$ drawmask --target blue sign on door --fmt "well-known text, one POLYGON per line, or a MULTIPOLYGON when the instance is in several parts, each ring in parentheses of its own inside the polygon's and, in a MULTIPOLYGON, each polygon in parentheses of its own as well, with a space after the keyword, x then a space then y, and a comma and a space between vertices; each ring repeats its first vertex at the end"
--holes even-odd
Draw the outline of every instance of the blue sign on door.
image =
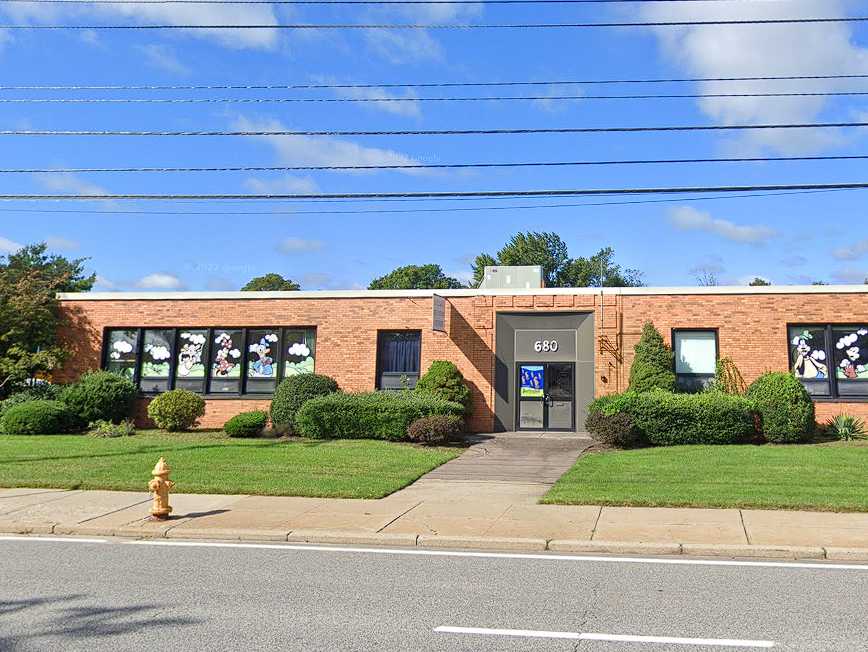
POLYGON ((538 398, 544 396, 544 367, 541 365, 521 365, 520 370, 520 398, 538 398))

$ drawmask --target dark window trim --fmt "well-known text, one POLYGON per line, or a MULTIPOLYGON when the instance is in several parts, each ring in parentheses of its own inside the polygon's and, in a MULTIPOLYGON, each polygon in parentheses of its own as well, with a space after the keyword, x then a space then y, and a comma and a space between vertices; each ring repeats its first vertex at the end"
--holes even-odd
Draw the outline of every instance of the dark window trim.
POLYGON ((203 364, 205 368, 205 375, 203 379, 203 391, 198 393, 206 398, 261 398, 265 400, 271 397, 273 393, 260 392, 246 393, 248 362, 248 331, 263 330, 272 330, 280 334, 280 348, 274 362, 277 366, 276 386, 285 378, 284 351, 287 331, 304 331, 306 344, 309 332, 313 334, 310 346, 316 368, 316 339, 318 329, 316 325, 285 326, 280 325, 268 326, 244 326, 222 327, 196 326, 187 324, 182 326, 103 326, 101 346, 101 369, 108 369, 109 341, 109 332, 114 331, 135 331, 137 335, 136 353, 133 380, 141 396, 150 397, 155 396, 160 392, 147 392, 140 388, 143 360, 144 330, 158 330, 173 331, 173 346, 168 383, 169 391, 176 388, 176 372, 178 361, 180 331, 205 331, 206 341, 203 353, 203 364), (212 344, 215 331, 241 331, 242 335, 241 354, 241 373, 238 392, 211 392, 211 380, 212 344))
MULTIPOLYGON (((828 385, 829 389, 829 395, 812 395, 811 398, 816 402, 841 403, 853 403, 868 402, 868 395, 841 395, 838 389, 837 366, 834 362, 833 342, 832 331, 837 328, 851 328, 855 326, 868 326, 868 320, 861 322, 786 322, 787 370, 792 374, 792 353, 790 341, 790 328, 821 329, 825 331, 826 347, 825 351, 828 363, 829 373, 828 385)), ((868 379, 861 382, 868 383, 868 379)))
MULTIPOLYGON (((384 372, 382 372, 381 349, 381 338, 384 334, 393 333, 411 333, 418 334, 419 338, 419 355, 418 366, 419 370, 416 375, 421 379, 422 371, 422 365, 421 361, 422 355, 422 329, 378 329, 376 332, 376 341, 375 388, 378 390, 383 390, 381 380, 384 372)), ((404 373, 400 375, 408 375, 404 373)))
POLYGON ((720 342, 719 327, 680 327, 671 329, 670 343, 673 354, 673 371, 676 376, 676 384, 678 378, 703 378, 714 377, 715 373, 709 374, 687 373, 681 373, 677 371, 677 359, 675 359, 676 343, 676 334, 686 333, 701 332, 706 333, 713 332, 715 340, 715 367, 720 358, 720 342))

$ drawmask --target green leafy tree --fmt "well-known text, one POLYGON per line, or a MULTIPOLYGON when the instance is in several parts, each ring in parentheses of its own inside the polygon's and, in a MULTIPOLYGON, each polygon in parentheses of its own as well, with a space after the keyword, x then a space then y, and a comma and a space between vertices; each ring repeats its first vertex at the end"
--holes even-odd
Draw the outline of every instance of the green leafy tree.
POLYGON ((0 397, 10 394, 28 380, 42 374, 48 374, 62 362, 65 352, 56 340, 60 320, 59 305, 56 292, 74 292, 90 290, 95 280, 95 275, 84 275, 83 268, 85 259, 70 260, 60 256, 48 255, 45 243, 27 246, 7 257, 0 257, 0 397))
POLYGON ((247 284, 240 289, 243 291, 297 291, 301 289, 299 284, 276 273, 269 273, 264 275, 252 278, 247 284))
POLYGON ((657 388, 671 391, 675 390, 674 355, 671 349, 664 341, 662 335, 650 321, 644 324, 640 340, 635 347, 635 356, 630 370, 629 389, 638 392, 646 392, 657 388))
POLYGON ((374 279, 369 286, 370 290, 389 289, 457 289, 463 287, 462 283, 453 277, 446 276, 440 266, 436 264, 427 264, 425 265, 410 265, 399 267, 384 276, 374 279))
POLYGON ((508 243, 497 252, 497 258, 485 253, 477 256, 472 267, 475 286, 479 285, 483 279, 485 266, 502 265, 538 265, 542 267, 546 287, 586 287, 591 286, 626 287, 642 285, 642 273, 634 269, 623 269, 614 262, 614 250, 610 247, 603 248, 591 257, 570 258, 567 247, 558 234, 551 232, 530 232, 515 234, 508 243))
POLYGON ((748 285, 757 287, 762 286, 770 286, 773 284, 769 281, 761 277, 756 277, 751 281, 750 281, 748 285))

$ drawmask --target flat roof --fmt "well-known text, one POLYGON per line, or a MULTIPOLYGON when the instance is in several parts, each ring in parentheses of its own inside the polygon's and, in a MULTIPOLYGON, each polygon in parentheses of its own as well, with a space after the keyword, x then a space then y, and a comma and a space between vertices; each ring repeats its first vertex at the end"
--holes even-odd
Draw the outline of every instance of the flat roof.
POLYGON ((675 295, 764 295, 787 294, 868 294, 868 285, 775 285, 769 286, 651 287, 598 288, 474 289, 446 290, 333 290, 299 291, 184 291, 158 292, 154 291, 58 293, 57 298, 63 301, 89 301, 112 300, 119 301, 206 300, 318 299, 413 298, 429 298, 435 295, 446 297, 555 295, 626 295, 630 296, 675 295))

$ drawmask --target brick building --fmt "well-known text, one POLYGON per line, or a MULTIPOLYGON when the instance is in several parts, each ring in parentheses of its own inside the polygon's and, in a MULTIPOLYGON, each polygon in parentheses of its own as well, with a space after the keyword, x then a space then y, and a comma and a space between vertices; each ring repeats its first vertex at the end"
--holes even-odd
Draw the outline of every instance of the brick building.
POLYGON ((484 289, 427 291, 85 293, 60 295, 65 324, 61 336, 73 352, 57 379, 69 382, 87 369, 106 368, 130 376, 142 389, 139 413, 155 392, 180 386, 205 394, 208 409, 201 425, 214 428, 242 410, 267 409, 274 386, 286 375, 313 370, 334 377, 346 392, 412 386, 433 359, 454 361, 470 384, 474 401, 469 426, 474 431, 525 429, 582 430, 587 403, 595 396, 625 390, 642 323, 650 319, 675 349, 678 382, 685 390, 699 388, 711 377, 718 356, 732 357, 748 383, 765 370, 793 370, 816 399, 818 421, 843 412, 868 418, 868 289, 864 286, 784 286, 780 287, 484 289))

